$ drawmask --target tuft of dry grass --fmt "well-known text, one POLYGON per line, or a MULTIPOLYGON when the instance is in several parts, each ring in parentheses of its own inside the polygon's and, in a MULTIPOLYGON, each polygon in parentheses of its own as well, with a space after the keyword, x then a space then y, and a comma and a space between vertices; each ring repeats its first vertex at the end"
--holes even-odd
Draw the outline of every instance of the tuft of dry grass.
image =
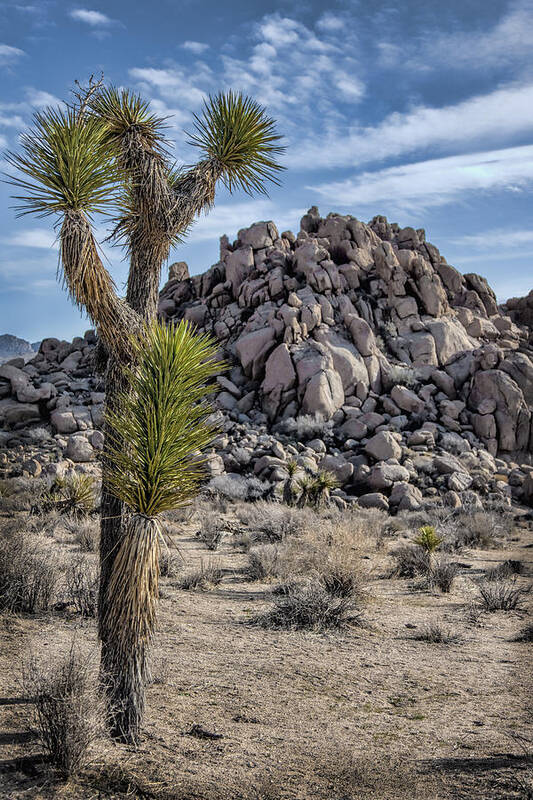
POLYGON ((430 643, 449 644, 460 642, 460 635, 448 626, 443 623, 438 621, 434 621, 426 625, 412 637, 413 639, 430 643))
POLYGON ((441 592, 446 593, 450 592, 458 572, 458 566, 450 561, 444 556, 435 562, 431 563, 428 574, 428 582, 429 586, 438 588, 441 592))
POLYGON ((516 610, 520 608, 522 596, 524 590, 513 581, 497 580, 491 581, 483 581, 478 584, 478 601, 480 606, 483 610, 488 612, 516 610))
POLYGON ((218 563, 214 561, 204 562, 202 559, 199 567, 190 571, 183 575, 178 585, 182 589, 190 591, 206 591, 220 584, 223 578, 223 571, 218 563))

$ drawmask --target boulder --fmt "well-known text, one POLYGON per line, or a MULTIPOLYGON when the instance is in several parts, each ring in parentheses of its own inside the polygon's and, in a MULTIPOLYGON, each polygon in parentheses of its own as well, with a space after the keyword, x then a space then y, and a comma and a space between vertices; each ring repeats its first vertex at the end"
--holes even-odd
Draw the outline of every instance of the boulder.
POLYGON ((372 437, 365 445, 365 452, 377 461, 385 461, 392 458, 399 459, 402 452, 401 447, 394 434, 388 431, 381 431, 372 437))

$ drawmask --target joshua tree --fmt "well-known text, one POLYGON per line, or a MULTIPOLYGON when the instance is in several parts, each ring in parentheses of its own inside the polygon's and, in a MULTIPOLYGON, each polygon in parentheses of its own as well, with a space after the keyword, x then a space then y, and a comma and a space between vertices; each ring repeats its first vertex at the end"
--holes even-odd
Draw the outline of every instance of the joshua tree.
MULTIPOLYGON (((146 673, 144 635, 133 616, 136 606, 120 604, 122 622, 128 620, 129 641, 120 635, 112 608, 119 588, 117 574, 124 575, 125 561, 117 562, 124 538, 131 534, 131 524, 124 525, 124 494, 111 479, 122 432, 116 425, 133 373, 128 370, 139 356, 138 339, 147 336, 145 325, 155 318, 161 269, 172 245, 180 241, 198 214, 212 206, 219 180, 231 191, 264 192, 266 180, 276 182, 277 156, 282 150, 274 123, 254 100, 232 92, 208 98, 201 116, 196 116, 190 143, 199 149, 202 157, 194 166, 178 170, 170 164, 163 120, 152 114, 147 103, 131 91, 105 87, 91 80, 87 88, 80 87, 73 105, 48 109, 35 115, 33 126, 21 136, 21 152, 8 154, 7 160, 16 171, 9 181, 21 190, 17 206, 19 213, 55 217, 64 283, 74 303, 85 310, 97 329, 107 392, 101 516, 99 633, 102 645, 101 674, 109 693, 113 734, 127 740, 136 739, 142 715, 144 682, 146 673), (125 299, 118 296, 111 276, 102 263, 93 229, 94 216, 101 213, 114 215, 113 240, 125 248, 131 260, 125 299)), ((136 571, 139 561, 130 560, 128 580, 135 593, 146 576, 136 571)), ((131 508, 148 518, 146 510, 134 504, 131 508)))
POLYGON ((288 476, 283 485, 283 501, 290 506, 294 505, 294 498, 296 483, 296 476, 302 470, 295 459, 290 459, 284 466, 288 476))

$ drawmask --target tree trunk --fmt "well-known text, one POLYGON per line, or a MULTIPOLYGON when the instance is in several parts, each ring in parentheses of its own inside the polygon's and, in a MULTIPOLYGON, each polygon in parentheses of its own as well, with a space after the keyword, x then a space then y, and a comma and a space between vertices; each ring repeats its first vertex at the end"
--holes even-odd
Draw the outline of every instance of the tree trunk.
MULTIPOLYGON (((106 480, 106 458, 109 428, 106 421, 104 428, 105 441, 103 455, 103 466, 101 518, 99 610, 99 635, 101 642, 100 678, 108 700, 110 731, 113 737, 124 742, 135 743, 138 739, 145 708, 145 687, 149 673, 148 669, 146 646, 140 641, 125 658, 119 644, 109 632, 105 623, 108 604, 108 588, 114 561, 124 534, 124 505, 112 495, 106 480)), ((157 310, 159 279, 154 279, 158 270, 151 268, 133 252, 128 287, 127 301, 131 308, 148 321, 155 319, 157 310)), ((122 370, 122 365, 114 355, 110 354, 107 366, 105 382, 106 390, 106 407, 115 410, 119 395, 128 388, 122 370)))

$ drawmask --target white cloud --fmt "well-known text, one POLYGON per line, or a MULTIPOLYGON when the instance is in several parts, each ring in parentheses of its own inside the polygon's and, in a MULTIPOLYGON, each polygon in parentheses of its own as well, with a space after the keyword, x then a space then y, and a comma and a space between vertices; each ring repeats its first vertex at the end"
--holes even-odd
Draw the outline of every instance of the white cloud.
MULTIPOLYGON (((276 13, 264 16, 250 27, 248 35, 229 45, 220 56, 220 64, 213 68, 204 61, 198 59, 193 65, 165 64, 163 68, 137 67, 130 70, 130 76, 143 84, 144 89, 159 96, 161 100, 171 106, 178 100, 182 108, 196 110, 207 94, 223 89, 233 88, 250 94, 269 109, 286 129, 307 130, 319 120, 322 127, 339 117, 339 103, 359 103, 366 90, 360 76, 361 70, 353 55, 356 48, 349 46, 352 41, 348 33, 344 36, 346 47, 338 48, 338 32, 327 25, 319 34, 314 29, 286 16, 276 13)), ((199 43, 184 43, 191 51, 199 43)))
POLYGON ((280 210, 272 200, 265 199, 254 200, 216 205, 208 214, 202 214, 195 222, 187 239, 189 243, 195 243, 218 239, 222 234, 227 234, 231 240, 236 237, 238 230, 248 226, 259 220, 274 220, 280 232, 291 226, 295 226, 305 211, 300 209, 280 210))
POLYGON ((209 49, 209 45, 205 43, 194 41, 184 41, 181 46, 182 48, 191 52, 198 55, 204 52, 209 49))
POLYGON ((465 68, 483 69, 490 65, 498 66, 511 63, 524 56, 529 57, 533 46, 533 0, 519 0, 510 4, 509 9, 490 31, 460 32, 431 37, 431 46, 427 48, 429 57, 446 64, 450 68, 465 68))
POLYGON ((451 70, 465 69, 474 70, 483 70, 517 64, 529 60, 533 43, 533 0, 514 0, 494 25, 489 28, 480 28, 477 17, 471 17, 477 24, 475 30, 455 30, 451 33, 425 26, 422 37, 405 37, 398 46, 397 39, 384 39, 378 43, 379 61, 380 65, 386 68, 400 68, 420 72, 444 67, 451 70))
POLYGON ((106 15, 98 11, 94 10, 79 8, 81 9, 75 9, 70 12, 70 17, 76 20, 94 27, 113 25, 113 20, 106 15))
POLYGON ((15 61, 19 58, 25 55, 24 51, 16 47, 5 44, 0 44, 0 65, 7 65, 15 61))
POLYGON ((15 234, 2 240, 4 244, 8 245, 42 249, 57 249, 57 238, 53 231, 46 229, 28 229, 15 234))
POLYGON ((157 89, 164 98, 175 100, 185 103, 185 108, 196 108, 201 105, 207 94, 201 86, 210 80, 209 68, 205 64, 205 69, 195 70, 194 75, 189 75, 184 68, 178 67, 162 69, 150 68, 133 68, 128 71, 132 78, 151 88, 157 89))
POLYGON ((388 212, 407 211, 415 212, 430 207, 439 206, 455 200, 462 200, 469 192, 520 191, 530 187, 533 181, 533 144, 521 147, 442 158, 392 167, 373 172, 365 172, 344 181, 325 183, 308 188, 316 192, 326 200, 341 208, 348 207, 385 205, 388 212))
POLYGON ((28 102, 32 107, 40 109, 49 106, 53 106, 60 105, 62 101, 53 95, 45 91, 36 89, 32 87, 28 87, 25 91, 28 102))
POLYGON ((405 113, 392 113, 379 124, 371 127, 355 127, 345 133, 334 130, 324 137, 310 137, 291 152, 291 166, 302 168, 339 167, 396 157, 419 150, 432 147, 444 148, 452 146, 464 148, 473 143, 496 142, 533 131, 533 83, 498 89, 489 94, 472 97, 457 104, 438 108, 419 107, 405 113))
MULTIPOLYGON (((503 246, 510 249, 533 245, 533 230, 521 230, 509 228, 493 228, 477 234, 467 235, 452 240, 453 244, 469 246, 483 250, 491 250, 497 247, 500 248, 503 246)), ((479 258, 487 256, 479 256, 479 258)))
POLYGON ((329 32, 340 31, 345 27, 346 23, 344 19, 340 15, 329 12, 325 12, 319 19, 317 23, 317 27, 322 30, 329 32))

